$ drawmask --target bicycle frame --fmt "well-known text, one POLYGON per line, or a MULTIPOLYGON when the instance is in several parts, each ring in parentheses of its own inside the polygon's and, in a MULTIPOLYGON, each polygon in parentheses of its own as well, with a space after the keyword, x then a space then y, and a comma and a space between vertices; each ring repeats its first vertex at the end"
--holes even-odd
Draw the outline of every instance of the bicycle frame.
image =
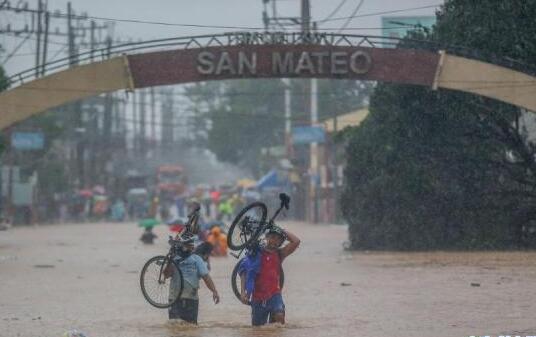
MULTIPOLYGON (((170 235, 168 242, 170 244, 170 248, 168 254, 166 255, 166 259, 174 264, 176 268, 179 268, 178 263, 185 258, 181 258, 177 263, 174 258, 178 254, 175 254, 174 249, 180 248, 182 246, 182 242, 178 239, 182 234, 187 233, 193 233, 192 228, 197 225, 197 222, 199 218, 200 206, 198 203, 194 203, 192 212, 188 216, 188 221, 186 225, 184 230, 176 234, 175 239, 170 235), (174 244, 178 244, 175 247, 174 244)), ((165 266, 164 263, 161 267, 158 280, 158 283, 161 284, 165 283, 166 276, 165 275, 164 269, 166 269, 169 264, 169 262, 165 266), (164 277, 162 280, 162 275, 164 277)))
MULTIPOLYGON (((230 255, 238 259, 242 254, 245 250, 249 250, 255 247, 254 246, 259 244, 258 239, 263 233, 274 225, 274 221, 278 215, 279 215, 283 208, 289 209, 289 204, 290 198, 284 194, 280 194, 281 203, 279 208, 277 209, 269 220, 263 224, 259 224, 264 227, 251 239, 251 243, 247 245, 243 248, 236 254, 231 252, 230 255)), ((242 236, 243 229, 240 234, 242 236)))

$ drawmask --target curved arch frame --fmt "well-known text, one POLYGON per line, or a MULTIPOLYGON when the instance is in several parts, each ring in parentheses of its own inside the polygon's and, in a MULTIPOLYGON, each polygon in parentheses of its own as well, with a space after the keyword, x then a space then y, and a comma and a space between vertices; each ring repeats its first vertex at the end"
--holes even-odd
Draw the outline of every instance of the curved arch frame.
MULTIPOLYGON (((233 39, 233 35, 203 36, 208 42, 201 44, 194 38, 173 43, 183 46, 177 49, 118 56, 102 61, 72 67, 20 85, 0 94, 0 130, 53 107, 103 93, 125 89, 132 90, 145 87, 201 81, 246 78, 281 78, 285 77, 306 78, 328 78, 368 80, 428 86, 434 89, 448 89, 462 91, 495 99, 532 111, 536 111, 536 77, 510 68, 450 54, 443 51, 436 52, 417 49, 380 48, 367 36, 352 36, 358 40, 350 40, 343 35, 329 34, 318 35, 314 41, 295 38, 291 41, 283 34, 284 40, 273 41, 233 39), (363 71, 349 72, 348 58, 356 53, 366 54, 370 63, 363 71), (292 66, 282 71, 275 71, 274 57, 287 57, 292 66), (213 60, 213 67, 208 72, 201 68, 207 59, 213 60), (228 40, 222 44, 222 37, 228 40), (313 63, 310 57, 317 57, 313 63)), ((160 42, 157 47, 166 45, 160 42)))

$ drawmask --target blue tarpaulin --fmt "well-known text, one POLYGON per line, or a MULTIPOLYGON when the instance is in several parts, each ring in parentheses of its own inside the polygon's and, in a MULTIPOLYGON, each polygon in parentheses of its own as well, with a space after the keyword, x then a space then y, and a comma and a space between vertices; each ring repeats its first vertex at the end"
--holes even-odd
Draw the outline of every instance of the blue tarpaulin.
POLYGON ((276 170, 271 170, 271 171, 266 174, 266 175, 259 179, 256 185, 257 188, 262 189, 269 187, 275 187, 279 185, 278 178, 278 176, 276 170))

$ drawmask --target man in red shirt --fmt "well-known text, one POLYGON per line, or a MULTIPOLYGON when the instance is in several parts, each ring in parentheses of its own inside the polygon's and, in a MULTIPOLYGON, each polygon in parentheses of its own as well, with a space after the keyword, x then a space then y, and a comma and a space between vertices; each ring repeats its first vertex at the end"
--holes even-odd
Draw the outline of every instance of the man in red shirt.
POLYGON ((260 252, 260 267, 255 279, 255 283, 253 293, 249 295, 245 290, 245 275, 241 274, 241 301, 246 304, 250 303, 252 308, 252 325, 257 326, 266 324, 268 322, 285 324, 285 307, 281 293, 280 282, 281 264, 283 260, 297 249, 300 243, 300 239, 293 234, 274 225, 266 235, 266 245, 260 252), (287 238, 289 242, 285 247, 280 247, 287 238))

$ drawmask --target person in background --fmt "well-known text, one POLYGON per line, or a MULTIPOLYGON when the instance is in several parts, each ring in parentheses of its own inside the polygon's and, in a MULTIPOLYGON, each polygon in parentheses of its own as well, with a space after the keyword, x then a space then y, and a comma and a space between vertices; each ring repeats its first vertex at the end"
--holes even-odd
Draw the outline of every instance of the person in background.
POLYGON ((205 209, 205 212, 207 219, 210 219, 211 215, 211 209, 212 199, 210 193, 211 192, 207 189, 203 190, 201 198, 202 203, 205 209))
POLYGON ((232 201, 231 203, 231 198, 227 198, 223 200, 220 200, 218 207, 219 214, 217 219, 222 221, 225 216, 229 222, 232 220, 233 210, 232 201))
POLYGON ((141 237, 140 236, 140 241, 141 241, 145 244, 152 244, 154 243, 154 239, 158 237, 152 232, 152 228, 154 227, 146 227, 141 237))
POLYGON ((176 197, 175 202, 177 210, 177 213, 179 217, 183 218, 185 215, 186 198, 186 194, 187 193, 183 192, 176 197))
POLYGON ((207 238, 207 242, 208 242, 213 246, 212 255, 215 256, 227 256, 227 237, 221 230, 219 226, 213 226, 210 231, 210 233, 207 238))
POLYGON ((114 203, 111 208, 111 219, 114 221, 124 221, 126 214, 126 209, 125 204, 119 197, 114 203))
POLYGON ((219 212, 218 208, 220 200, 221 194, 216 188, 212 188, 210 192, 210 196, 214 209, 214 213, 213 217, 217 219, 219 216, 219 212))
POLYGON ((239 273, 241 280, 241 299, 244 304, 251 304, 251 317, 253 326, 265 325, 267 322, 285 324, 285 307, 281 293, 280 282, 281 265, 284 259, 293 253, 300 246, 300 239, 293 234, 274 225, 266 235, 266 245, 258 250, 255 254, 249 255, 245 258, 239 267, 239 273), (283 247, 281 247, 287 238, 289 243, 283 247))

